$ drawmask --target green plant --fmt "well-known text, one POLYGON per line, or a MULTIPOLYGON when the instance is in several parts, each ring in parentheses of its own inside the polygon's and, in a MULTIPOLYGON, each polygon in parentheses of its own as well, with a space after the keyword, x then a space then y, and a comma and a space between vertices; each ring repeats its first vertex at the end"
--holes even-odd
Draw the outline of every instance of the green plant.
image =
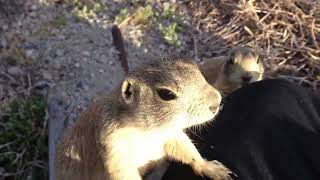
POLYGON ((180 47, 181 45, 181 41, 179 40, 178 33, 181 29, 179 25, 175 22, 174 22, 167 26, 160 24, 159 25, 159 29, 163 36, 163 37, 168 43, 177 47, 180 47))
POLYGON ((149 5, 145 7, 139 7, 136 11, 134 15, 133 22, 133 23, 137 25, 140 24, 147 24, 152 22, 150 21, 149 21, 153 16, 153 14, 152 7, 149 5))
POLYGON ((115 19, 116 23, 120 23, 126 19, 129 15, 128 9, 127 8, 123 8, 125 9, 120 10, 119 16, 118 14, 115 19))
POLYGON ((62 15, 59 15, 55 17, 51 22, 52 25, 59 28, 67 25, 68 23, 68 21, 66 17, 62 15))
POLYGON ((73 9, 74 14, 77 19, 83 21, 81 20, 86 20, 90 18, 91 17, 96 16, 97 14, 102 12, 106 10, 106 7, 102 4, 97 2, 87 1, 83 2, 79 0, 73 0, 72 5, 73 7, 74 5, 74 11, 73 9))
POLYGON ((170 4, 166 2, 166 3, 163 4, 162 17, 169 20, 174 20, 176 16, 175 14, 176 8, 176 6, 174 5, 170 5, 170 4))
POLYGON ((46 100, 42 97, 36 96, 23 100, 17 100, 12 102, 8 112, 0 117, 0 162, 2 170, 2 176, 12 179, 27 179, 28 176, 31 179, 48 179, 47 167, 48 149, 46 119, 45 121, 46 113, 46 100))

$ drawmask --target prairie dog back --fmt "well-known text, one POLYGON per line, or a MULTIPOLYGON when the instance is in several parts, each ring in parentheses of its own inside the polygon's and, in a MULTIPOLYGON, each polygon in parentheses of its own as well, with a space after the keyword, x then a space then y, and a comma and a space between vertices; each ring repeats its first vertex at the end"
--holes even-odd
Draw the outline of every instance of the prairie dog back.
POLYGON ((233 48, 227 56, 222 56, 203 60, 205 61, 199 65, 201 71, 204 76, 209 83, 219 90, 222 95, 225 96, 237 89, 249 83, 262 80, 264 71, 264 68, 258 54, 252 48, 246 47, 237 47, 233 48))
POLYGON ((207 83, 195 63, 188 59, 173 58, 163 59, 143 66, 129 73, 122 83, 110 93, 100 97, 97 101, 92 103, 72 128, 67 132, 58 148, 56 163, 57 179, 112 179, 119 180, 126 179, 141 180, 143 175, 148 171, 154 162, 161 161, 168 158, 190 165, 196 173, 218 179, 230 179, 230 171, 220 163, 216 161, 208 161, 202 158, 197 150, 183 130, 188 127, 206 122, 214 118, 218 111, 221 100, 221 96, 219 92, 207 83))

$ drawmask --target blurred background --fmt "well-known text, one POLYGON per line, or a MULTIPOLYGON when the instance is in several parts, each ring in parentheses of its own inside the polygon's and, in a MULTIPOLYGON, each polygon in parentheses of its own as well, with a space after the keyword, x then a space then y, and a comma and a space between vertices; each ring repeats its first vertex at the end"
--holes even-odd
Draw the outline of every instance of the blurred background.
POLYGON ((103 91, 108 91, 118 84, 125 75, 117 56, 117 52, 112 44, 111 29, 112 24, 118 24, 122 32, 128 54, 129 70, 140 64, 166 55, 189 55, 199 62, 204 58, 226 55, 232 45, 250 45, 258 51, 265 66, 267 78, 284 78, 295 82, 305 87, 319 91, 320 84, 320 0, 206 0, 199 1, 177 0, 58 0, 0 0, 0 179, 47 179, 52 168, 56 145, 64 129, 73 124, 75 119, 86 107, 93 97, 103 91))

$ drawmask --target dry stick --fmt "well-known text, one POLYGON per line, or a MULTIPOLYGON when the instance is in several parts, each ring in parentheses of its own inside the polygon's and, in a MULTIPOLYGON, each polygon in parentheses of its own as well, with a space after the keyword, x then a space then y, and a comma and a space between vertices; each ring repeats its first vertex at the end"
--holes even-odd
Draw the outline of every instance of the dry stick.
POLYGON ((111 29, 113 41, 113 43, 116 49, 119 52, 118 57, 119 55, 119 60, 121 63, 121 65, 127 75, 129 71, 129 69, 127 59, 127 54, 125 50, 123 40, 120 29, 119 29, 117 25, 113 25, 112 29, 111 29))
POLYGON ((314 31, 315 23, 315 19, 312 20, 311 29, 311 35, 313 42, 314 46, 318 49, 319 49, 319 45, 318 45, 316 37, 314 31))
POLYGON ((195 35, 193 37, 194 47, 195 57, 196 61, 199 61, 198 52, 197 41, 198 41, 195 35))

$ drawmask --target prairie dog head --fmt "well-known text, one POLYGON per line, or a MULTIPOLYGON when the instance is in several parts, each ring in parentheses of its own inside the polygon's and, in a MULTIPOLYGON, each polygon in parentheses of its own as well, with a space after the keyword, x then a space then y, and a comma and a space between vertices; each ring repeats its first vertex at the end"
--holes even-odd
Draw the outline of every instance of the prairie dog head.
POLYGON ((179 128, 183 129, 212 119, 217 114, 221 100, 221 96, 219 92, 207 83, 199 70, 197 65, 190 60, 186 59, 173 58, 171 59, 162 59, 158 61, 142 67, 130 73, 121 85, 120 99, 121 105, 120 109, 123 109, 124 116, 131 117, 124 123, 128 123, 134 126, 138 126, 147 129, 166 127, 179 128))
POLYGON ((255 51, 248 47, 237 47, 232 49, 224 66, 224 73, 230 82, 242 85, 261 80, 264 70, 263 66, 259 59, 259 56, 255 51))

